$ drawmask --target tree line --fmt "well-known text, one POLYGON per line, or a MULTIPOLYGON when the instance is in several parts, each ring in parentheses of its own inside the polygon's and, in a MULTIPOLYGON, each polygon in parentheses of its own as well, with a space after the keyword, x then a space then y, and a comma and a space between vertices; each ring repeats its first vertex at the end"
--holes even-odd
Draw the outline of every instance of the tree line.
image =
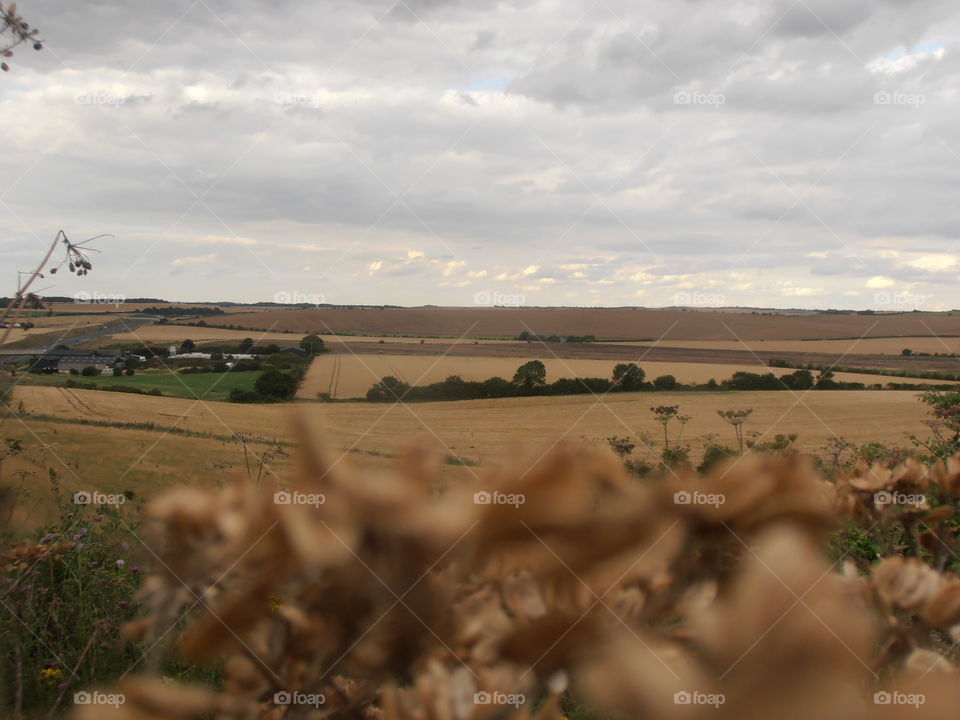
POLYGON ((510 380, 497 376, 481 381, 467 381, 453 374, 440 382, 413 386, 393 376, 385 376, 372 385, 366 394, 366 400, 374 402, 392 402, 402 398, 406 401, 420 401, 486 399, 520 396, 594 394, 615 392, 674 391, 816 390, 862 390, 868 387, 865 383, 837 381, 829 368, 815 374, 805 368, 779 377, 771 373, 736 372, 728 379, 719 382, 712 378, 704 383, 680 383, 675 376, 668 374, 648 380, 645 371, 635 363, 620 363, 615 365, 610 378, 587 377, 561 378, 548 383, 546 367, 542 361, 533 360, 520 365, 510 380))

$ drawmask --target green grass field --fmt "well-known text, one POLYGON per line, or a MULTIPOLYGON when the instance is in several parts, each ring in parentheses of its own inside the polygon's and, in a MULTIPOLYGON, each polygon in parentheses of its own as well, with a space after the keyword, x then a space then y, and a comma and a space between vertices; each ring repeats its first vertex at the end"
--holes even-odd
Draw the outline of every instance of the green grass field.
POLYGON ((84 385, 92 383, 102 387, 119 386, 135 387, 144 391, 157 390, 166 395, 191 399, 198 398, 210 400, 226 400, 233 389, 251 389, 262 371, 244 371, 220 373, 173 374, 166 371, 140 372, 132 376, 97 376, 31 375, 23 384, 64 386, 68 379, 84 385))

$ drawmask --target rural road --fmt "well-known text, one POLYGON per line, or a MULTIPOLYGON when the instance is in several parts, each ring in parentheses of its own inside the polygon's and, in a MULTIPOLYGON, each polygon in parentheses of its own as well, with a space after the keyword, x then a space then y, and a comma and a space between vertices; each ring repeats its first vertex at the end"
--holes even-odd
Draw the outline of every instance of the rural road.
POLYGON ((144 325, 153 323, 160 318, 153 316, 143 316, 134 318, 122 318, 110 321, 93 331, 71 337, 58 339, 49 343, 31 348, 0 349, 0 357, 7 362, 16 362, 47 351, 55 347, 63 345, 71 347, 94 341, 104 336, 112 334, 132 331, 144 325))

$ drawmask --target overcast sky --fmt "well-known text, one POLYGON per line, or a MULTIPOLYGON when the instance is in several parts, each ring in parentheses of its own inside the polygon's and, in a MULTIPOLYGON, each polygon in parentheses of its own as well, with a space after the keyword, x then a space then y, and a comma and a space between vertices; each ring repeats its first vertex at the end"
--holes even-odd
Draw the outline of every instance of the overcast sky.
POLYGON ((7 295, 61 227, 75 240, 109 231, 88 277, 57 276, 45 293, 155 296, 169 299, 462 305, 521 302, 531 305, 742 305, 772 307, 939 309, 960 308, 957 255, 960 238, 960 5, 945 0, 585 1, 345 0, 340 2, 213 0, 149 2, 22 0, 18 9, 46 40, 43 52, 19 48, 1 78, 0 244, 7 295))

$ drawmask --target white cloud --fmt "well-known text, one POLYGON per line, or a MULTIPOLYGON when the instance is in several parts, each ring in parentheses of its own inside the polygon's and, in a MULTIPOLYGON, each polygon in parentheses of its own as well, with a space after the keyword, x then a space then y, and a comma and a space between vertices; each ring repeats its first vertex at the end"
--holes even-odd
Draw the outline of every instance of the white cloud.
POLYGON ((464 261, 450 261, 444 264, 442 272, 443 276, 450 276, 462 269, 466 267, 467 263, 464 261))
POLYGON ((180 257, 172 260, 172 265, 177 266, 185 266, 202 264, 211 262, 217 259, 218 255, 215 253, 205 254, 207 255, 195 256, 180 257))
POLYGON ((821 296, 827 294, 827 290, 823 288, 801 287, 784 287, 781 291, 784 296, 793 297, 812 297, 821 296))
POLYGON ((866 284, 866 287, 872 289, 877 289, 888 288, 896 285, 896 281, 892 278, 881 276, 874 276, 869 279, 866 284))
POLYGON ((946 270, 951 268, 958 263, 956 255, 948 254, 931 254, 919 257, 907 262, 910 267, 931 271, 946 270))

